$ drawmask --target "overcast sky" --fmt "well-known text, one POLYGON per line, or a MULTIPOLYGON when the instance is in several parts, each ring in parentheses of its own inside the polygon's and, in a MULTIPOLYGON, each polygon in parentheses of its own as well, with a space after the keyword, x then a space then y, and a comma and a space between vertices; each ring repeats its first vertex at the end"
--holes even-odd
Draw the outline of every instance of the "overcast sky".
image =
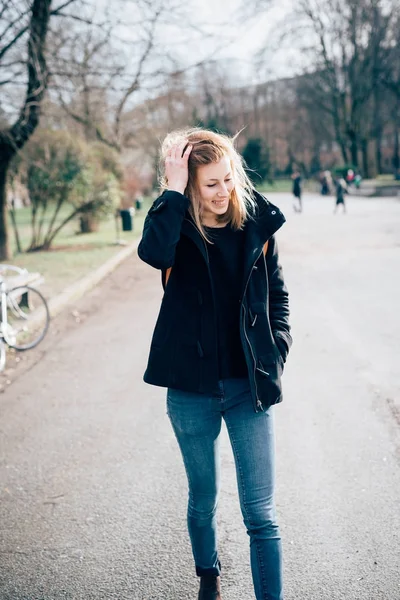
MULTIPOLYGON (((277 47, 277 34, 282 29, 278 26, 287 20, 293 0, 271 0, 272 8, 246 19, 242 15, 251 16, 248 0, 186 0, 182 3, 178 0, 169 0, 173 3, 181 4, 181 9, 186 15, 186 19, 173 19, 174 25, 159 25, 158 30, 158 40, 165 40, 165 48, 177 58, 177 67, 193 65, 207 58, 224 59, 236 59, 235 74, 238 85, 261 82, 269 78, 276 78, 293 75, 296 67, 296 60, 288 48, 277 47), (255 58, 258 51, 268 48, 262 63, 258 64, 255 58), (193 27, 187 27, 188 20, 193 27), (211 35, 202 35, 202 31, 211 35)), ((129 10, 127 22, 135 17, 132 2, 125 0, 129 10)), ((138 33, 128 26, 124 29, 124 37, 128 39, 138 33)), ((113 0, 93 0, 105 6, 113 7, 113 0)))
MULTIPOLYGON (((222 41, 227 34, 233 41, 218 53, 219 57, 234 58, 242 62, 243 73, 254 79, 254 68, 255 64, 254 57, 259 50, 269 46, 270 41, 275 46, 276 34, 280 24, 286 20, 291 10, 292 0, 279 0, 268 12, 256 14, 252 20, 238 19, 239 10, 248 4, 241 0, 192 0, 193 7, 200 20, 210 24, 210 28, 217 34, 216 39, 199 45, 198 48, 211 48, 218 45, 218 29, 220 29, 222 41)), ((287 48, 278 49, 274 48, 273 53, 271 49, 266 56, 264 72, 259 74, 262 79, 267 73, 277 77, 291 75, 294 69, 293 57, 287 48)))

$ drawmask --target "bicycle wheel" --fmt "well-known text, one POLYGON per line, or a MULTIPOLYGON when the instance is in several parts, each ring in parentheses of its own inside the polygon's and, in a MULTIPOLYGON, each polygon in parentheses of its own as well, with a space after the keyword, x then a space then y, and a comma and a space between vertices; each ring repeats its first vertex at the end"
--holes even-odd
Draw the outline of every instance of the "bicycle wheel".
POLYGON ((28 286, 19 286, 12 289, 7 292, 7 324, 2 323, 3 331, 3 336, 8 345, 13 348, 20 351, 31 349, 41 342, 45 335, 48 329, 50 320, 50 315, 47 303, 42 294, 35 288, 28 286))

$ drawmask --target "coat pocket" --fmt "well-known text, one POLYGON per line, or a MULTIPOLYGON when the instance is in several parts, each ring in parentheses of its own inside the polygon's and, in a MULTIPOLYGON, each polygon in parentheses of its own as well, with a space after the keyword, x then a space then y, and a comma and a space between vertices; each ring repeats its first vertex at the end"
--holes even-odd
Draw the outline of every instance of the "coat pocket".
POLYGON ((279 378, 282 374, 283 370, 283 359, 279 351, 279 349, 274 347, 273 351, 267 354, 260 356, 257 361, 257 372, 259 372, 261 376, 270 378, 271 380, 279 378))
POLYGON ((281 382, 281 376, 283 369, 283 360, 278 354, 278 350, 263 355, 258 358, 256 370, 257 386, 259 390, 261 399, 264 403, 270 405, 275 404, 281 400, 282 391, 281 382))

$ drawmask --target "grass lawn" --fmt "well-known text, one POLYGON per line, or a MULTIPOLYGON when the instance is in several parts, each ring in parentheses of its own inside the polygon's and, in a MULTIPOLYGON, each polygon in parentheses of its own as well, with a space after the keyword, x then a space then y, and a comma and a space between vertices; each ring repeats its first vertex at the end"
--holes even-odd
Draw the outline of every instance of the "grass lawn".
POLYGON ((278 192, 291 192, 293 184, 291 179, 279 179, 281 180, 276 180, 271 184, 267 182, 262 183, 261 185, 257 186, 258 191, 265 194, 269 193, 278 192))
MULTIPOLYGON (((120 251, 124 247, 115 243, 117 238, 115 218, 111 216, 100 224, 99 231, 87 234, 78 234, 79 224, 77 219, 68 224, 56 237, 50 250, 16 254, 16 246, 14 231, 10 219, 9 230, 12 250, 15 254, 9 263, 27 269, 32 272, 40 272, 45 278, 45 282, 40 288, 48 299, 59 293, 68 286, 100 266, 108 259, 120 251)), ((151 202, 147 199, 144 203, 144 208, 140 211, 136 211, 133 221, 134 226, 133 231, 122 232, 121 218, 118 223, 120 238, 129 244, 141 235, 145 215, 151 202)), ((23 208, 16 211, 17 224, 22 246, 25 250, 29 245, 31 233, 29 208, 23 208)), ((67 209, 60 215, 59 222, 69 213, 67 209)), ((50 213, 47 218, 47 224, 51 217, 50 213)))

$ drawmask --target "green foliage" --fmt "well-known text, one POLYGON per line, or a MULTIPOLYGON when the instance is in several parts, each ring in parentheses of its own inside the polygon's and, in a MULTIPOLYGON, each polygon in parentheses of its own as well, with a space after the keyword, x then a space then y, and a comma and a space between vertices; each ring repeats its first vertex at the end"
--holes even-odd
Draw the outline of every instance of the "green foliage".
POLYGON ((8 121, 7 114, 1 106, 0 104, 0 128, 3 129, 3 128, 5 129, 10 125, 8 121))
POLYGON ((342 178, 346 178, 347 174, 349 170, 353 170, 355 174, 356 173, 359 172, 359 168, 351 164, 347 164, 342 166, 333 168, 333 175, 336 177, 342 178))
POLYGON ((8 182, 11 187, 13 186, 20 176, 22 168, 23 161, 21 153, 16 153, 13 157, 10 162, 8 173, 8 182))
POLYGON ((317 174, 322 171, 322 169, 319 155, 320 154, 316 153, 312 156, 309 168, 309 172, 312 176, 313 175, 317 174))
POLYGON ((117 181, 121 182, 123 178, 123 171, 119 159, 118 153, 113 149, 100 142, 93 142, 90 146, 90 153, 92 160, 96 162, 98 166, 100 166, 102 171, 112 174, 117 181))
POLYGON ((271 181, 270 171, 271 173, 271 165, 268 146, 265 143, 261 138, 250 138, 247 142, 242 154, 248 169, 248 174, 254 184, 259 184, 266 180, 271 181))
POLYGON ((291 192, 293 186, 293 182, 291 179, 283 178, 276 178, 271 182, 265 182, 257 186, 258 191, 262 193, 281 192, 287 192, 287 193, 291 192))
POLYGON ((74 202, 81 207, 80 214, 91 214, 95 219, 99 220, 108 216, 119 206, 121 199, 121 191, 119 182, 113 173, 104 171, 95 168, 95 164, 84 170, 81 181, 74 191, 73 198, 74 202))
POLYGON ((26 163, 26 177, 32 211, 32 238, 29 250, 48 249, 57 234, 73 218, 84 217, 94 223, 109 215, 120 203, 120 192, 119 181, 122 175, 117 156, 113 150, 97 143, 88 145, 83 140, 71 137, 66 131, 39 130, 32 138, 24 151, 26 163), (67 204, 72 208, 67 215, 60 209, 67 204), (49 221, 44 217, 48 211, 53 213, 49 221), (60 213, 63 213, 63 219, 59 222, 60 213))
POLYGON ((41 131, 35 134, 26 147, 24 154, 27 164, 27 185, 31 202, 34 208, 42 207, 51 202, 58 202, 66 199, 73 189, 79 179, 85 166, 84 147, 63 131, 41 131))

